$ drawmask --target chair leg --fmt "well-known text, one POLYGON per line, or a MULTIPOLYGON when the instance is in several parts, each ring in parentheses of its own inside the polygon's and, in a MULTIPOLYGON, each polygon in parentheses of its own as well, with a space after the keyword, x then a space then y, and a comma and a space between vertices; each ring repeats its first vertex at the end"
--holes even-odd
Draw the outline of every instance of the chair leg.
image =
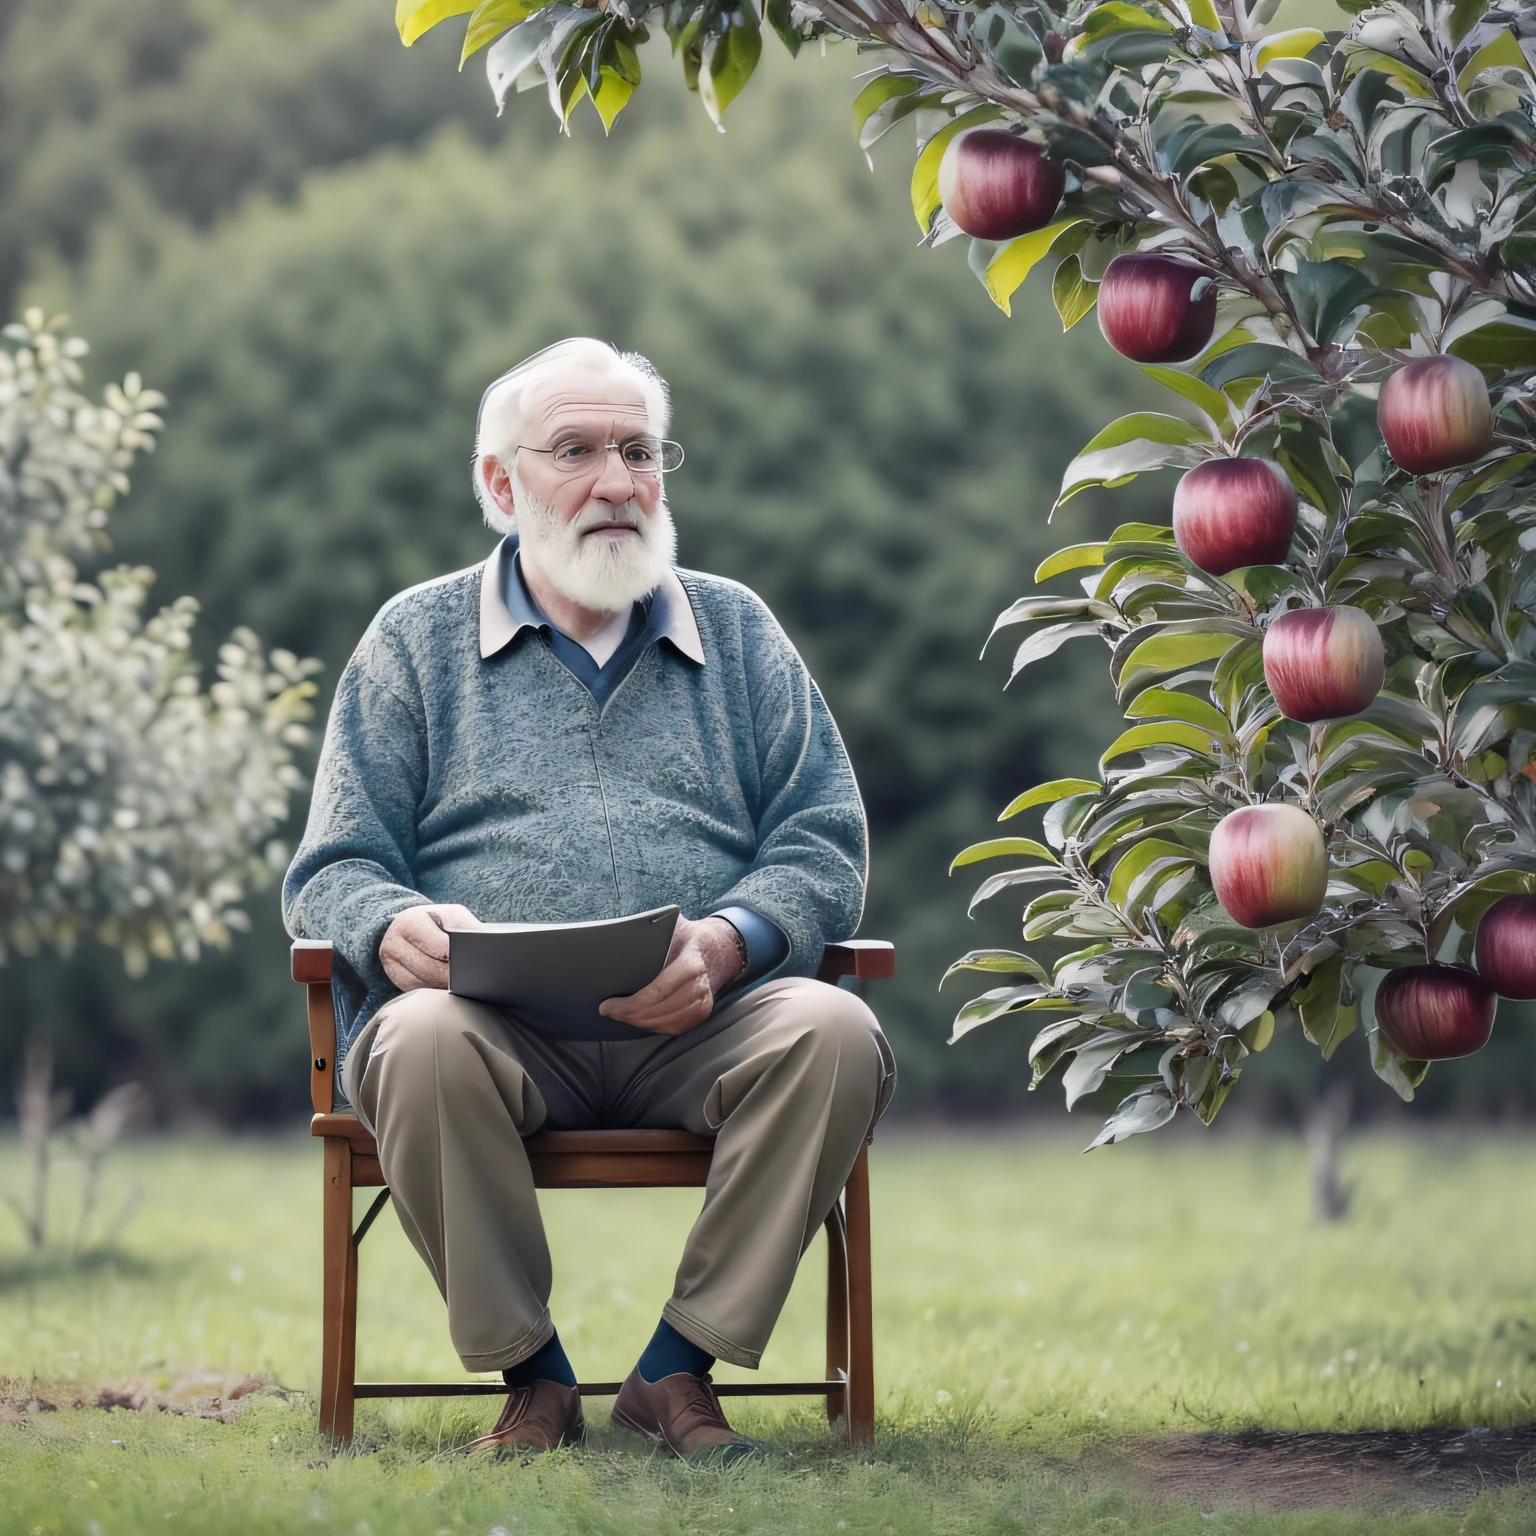
POLYGON ((347 1139, 328 1137, 324 1141, 322 1368, 320 1398, 320 1434, 341 1447, 350 1443, 353 1434, 357 1292, 357 1251, 352 1234, 352 1149, 347 1139))
POLYGON ((842 1207, 840 1203, 834 1205, 825 1222, 828 1264, 826 1327, 826 1379, 831 1380, 842 1378, 844 1385, 828 1390, 826 1402, 829 1424, 845 1418, 848 1410, 846 1381, 849 1362, 848 1266, 846 1228, 842 1207))
POLYGON ((851 1444, 857 1448, 872 1448, 874 1440, 874 1404, 871 1229, 868 1158, 868 1143, 859 1152, 845 1190, 848 1254, 850 1332, 848 1377, 849 1432, 851 1444))

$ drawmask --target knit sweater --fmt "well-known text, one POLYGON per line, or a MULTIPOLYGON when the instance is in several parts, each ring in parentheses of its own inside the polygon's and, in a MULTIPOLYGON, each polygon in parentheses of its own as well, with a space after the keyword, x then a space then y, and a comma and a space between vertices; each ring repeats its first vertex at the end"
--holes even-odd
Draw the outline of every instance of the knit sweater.
POLYGON ((531 628, 513 629, 500 594, 493 561, 410 589, 388 602, 367 630, 339 681, 319 762, 306 831, 283 883, 283 913, 291 936, 329 939, 335 948, 341 1051, 376 1008, 395 993, 378 960, 379 943, 399 912, 426 902, 461 903, 483 921, 583 921, 621 916, 675 903, 692 919, 731 905, 747 906, 776 922, 789 941, 789 954, 771 976, 814 974, 824 943, 850 937, 860 921, 867 867, 867 835, 861 799, 836 725, 799 655, 760 598, 738 583, 689 571, 675 571, 664 586, 698 644, 658 639, 601 707, 531 628))

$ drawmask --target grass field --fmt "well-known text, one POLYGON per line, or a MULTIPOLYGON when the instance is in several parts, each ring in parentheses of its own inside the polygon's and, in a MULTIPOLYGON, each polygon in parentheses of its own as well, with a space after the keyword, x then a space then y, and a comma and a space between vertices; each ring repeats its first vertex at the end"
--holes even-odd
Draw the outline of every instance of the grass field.
MULTIPOLYGON (((827 1532, 1350 1531, 1388 1526, 1363 1512, 1268 1514, 1143 1502, 1103 1454, 1126 1440, 1248 1428, 1345 1430, 1516 1425, 1536 1419, 1536 1144, 1508 1137, 1365 1138, 1345 1154, 1358 1199, 1346 1224, 1318 1229, 1308 1219, 1303 1151, 1290 1140, 1178 1135, 1084 1156, 1053 1139, 886 1137, 874 1157, 878 1442, 873 1459, 843 1454, 812 1406, 765 1401, 732 1409, 739 1423, 784 1448, 774 1461, 724 1472, 659 1463, 594 1409, 592 1448, 520 1466, 465 1463, 446 1454, 494 1412, 494 1403, 363 1406, 358 1454, 331 1457, 313 1433, 318 1346, 319 1150, 303 1140, 163 1140, 127 1149, 108 1174, 108 1197, 141 1183, 145 1201, 112 1260, 70 1266, 26 1260, 12 1232, 0 1248, 0 1375, 62 1404, 129 1382, 161 1387, 193 1371, 267 1374, 287 1390, 262 1392, 231 1425, 172 1415, 64 1408, 0 1424, 0 1533, 335 1532, 375 1536, 398 1532, 827 1532)), ((690 1191, 553 1193, 545 1200, 558 1277, 552 1307, 579 1372, 591 1378, 623 1376, 654 1324, 698 1196, 690 1191)), ((359 1372, 364 1377, 458 1375, 437 1296, 390 1215, 363 1247, 359 1372)), ((763 1365, 767 1375, 819 1374, 821 1282, 818 1242, 763 1365)), ((1451 1511, 1389 1517, 1393 1531, 1536 1531, 1536 1501, 1506 1489, 1451 1511)), ((0 1147, 0 1186, 17 1182, 15 1147, 0 1147)), ((67 1164, 60 1172, 59 1216, 70 1206, 67 1164)))

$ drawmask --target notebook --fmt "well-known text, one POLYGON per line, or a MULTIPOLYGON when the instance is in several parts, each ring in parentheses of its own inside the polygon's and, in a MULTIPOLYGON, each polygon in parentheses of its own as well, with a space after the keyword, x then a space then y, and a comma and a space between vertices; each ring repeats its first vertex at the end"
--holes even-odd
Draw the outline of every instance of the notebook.
POLYGON ((579 923, 503 923, 470 930, 449 930, 451 993, 506 1009, 521 1023, 546 1035, 572 1040, 609 1041, 655 1038, 654 1033, 608 1019, 597 1011, 604 999, 632 995, 655 979, 666 962, 680 908, 668 906, 631 916, 579 923))

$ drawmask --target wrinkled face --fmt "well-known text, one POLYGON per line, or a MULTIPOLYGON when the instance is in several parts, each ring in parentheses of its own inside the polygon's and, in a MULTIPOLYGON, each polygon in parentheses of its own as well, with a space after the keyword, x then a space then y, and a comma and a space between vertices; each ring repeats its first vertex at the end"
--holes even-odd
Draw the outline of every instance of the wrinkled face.
POLYGON ((662 501, 661 476, 631 473, 620 453, 598 446, 650 435, 650 427, 644 400, 630 378, 614 372, 601 375, 566 373, 536 388, 528 402, 525 440, 505 461, 488 454, 481 465, 488 489, 504 510, 515 510, 514 474, 537 504, 566 524, 582 518, 582 538, 621 544, 639 537, 634 514, 603 517, 603 509, 625 508, 633 501, 636 512, 653 515, 662 501), (592 446, 588 464, 570 473, 557 466, 557 459, 568 456, 572 443, 592 446))
POLYGON ((637 470, 624 446, 651 434, 644 400, 631 379, 618 372, 595 374, 565 372, 538 386, 527 403, 526 439, 501 457, 485 454, 480 467, 487 490, 503 511, 516 516, 523 559, 572 602, 603 611, 618 611, 656 588, 672 558, 676 541, 659 474, 637 470))

